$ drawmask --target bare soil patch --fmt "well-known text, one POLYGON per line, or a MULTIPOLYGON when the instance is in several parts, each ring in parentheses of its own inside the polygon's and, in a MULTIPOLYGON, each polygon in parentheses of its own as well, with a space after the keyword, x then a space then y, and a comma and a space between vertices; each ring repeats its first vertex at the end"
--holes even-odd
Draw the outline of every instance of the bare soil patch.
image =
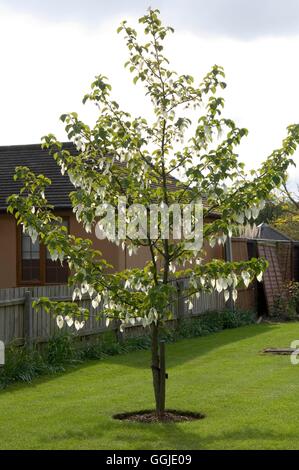
POLYGON ((267 348, 262 351, 264 353, 280 355, 291 355, 297 349, 291 348, 267 348))

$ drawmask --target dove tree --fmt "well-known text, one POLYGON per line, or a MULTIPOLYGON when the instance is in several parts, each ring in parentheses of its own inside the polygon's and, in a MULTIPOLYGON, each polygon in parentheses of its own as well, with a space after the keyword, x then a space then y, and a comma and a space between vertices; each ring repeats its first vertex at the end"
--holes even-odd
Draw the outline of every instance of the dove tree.
MULTIPOLYGON (((95 314, 81 309, 75 301, 88 292, 95 309, 101 304, 101 315, 105 316, 107 324, 116 319, 123 329, 128 325, 141 324, 151 331, 151 364, 157 416, 162 419, 165 409, 165 376, 161 362, 159 346, 159 333, 163 324, 171 317, 175 300, 173 279, 188 277, 189 281, 181 294, 191 309, 194 296, 199 297, 202 292, 220 292, 228 300, 230 296, 236 300, 239 287, 247 286, 258 277, 260 281, 268 263, 263 259, 252 259, 239 262, 205 259, 205 246, 225 243, 245 225, 253 222, 272 190, 280 186, 286 179, 286 174, 299 141, 299 125, 290 125, 281 147, 273 152, 258 169, 247 172, 235 150, 248 130, 239 127, 230 119, 224 116, 224 100, 220 94, 226 87, 223 68, 215 65, 198 84, 191 75, 181 75, 172 70, 164 51, 165 42, 174 30, 162 24, 159 11, 150 9, 139 21, 143 33, 141 37, 125 20, 117 31, 123 33, 128 51, 128 60, 125 65, 133 77, 134 83, 142 86, 152 107, 152 116, 150 120, 142 116, 133 117, 112 98, 112 90, 107 78, 101 75, 97 76, 83 102, 98 106, 98 119, 92 127, 81 120, 75 112, 61 116, 69 140, 74 143, 74 151, 67 149, 52 134, 43 138, 43 146, 50 151, 62 171, 68 175, 75 188, 70 196, 74 213, 87 232, 86 239, 81 239, 69 234, 46 200, 46 188, 51 182, 47 177, 35 174, 26 167, 17 167, 15 178, 23 182, 22 190, 9 198, 9 210, 33 240, 37 238, 47 247, 52 259, 68 263, 70 272, 69 283, 74 289, 73 302, 54 302, 44 298, 37 301, 35 307, 43 307, 58 319, 59 326, 76 324, 77 329, 84 327, 84 317, 95 314), (136 215, 136 208, 148 217, 153 204, 162 210, 176 203, 183 208, 200 199, 204 199, 202 237, 206 244, 190 246, 190 239, 177 237, 177 222, 173 212, 169 211, 167 237, 162 229, 163 216, 158 217, 153 235, 148 218, 140 231, 140 220, 136 215), (105 234, 109 240, 132 255, 145 246, 150 256, 144 267, 115 272, 88 238, 88 233, 97 229, 105 234), (114 221, 104 222, 104 214, 114 208, 114 221), (139 237, 131 236, 133 226, 140 233, 139 237)), ((198 218, 192 213, 190 217, 191 225, 194 229, 198 218)), ((195 229, 194 238, 200 237, 195 229)))

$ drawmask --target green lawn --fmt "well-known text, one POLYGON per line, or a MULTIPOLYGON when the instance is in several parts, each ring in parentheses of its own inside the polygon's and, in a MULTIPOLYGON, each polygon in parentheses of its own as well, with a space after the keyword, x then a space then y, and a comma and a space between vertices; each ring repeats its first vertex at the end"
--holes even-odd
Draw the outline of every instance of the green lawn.
POLYGON ((180 341, 167 347, 169 380, 168 384, 168 407, 203 412, 206 416, 205 420, 175 424, 140 424, 114 421, 112 414, 152 407, 152 395, 150 371, 144 367, 149 361, 149 352, 140 352, 110 358, 104 361, 87 363, 63 375, 37 380, 31 385, 14 386, 0 393, 0 449, 11 449, 182 449, 299 449, 299 366, 292 366, 288 356, 268 356, 259 354, 261 349, 272 346, 289 346, 292 340, 299 339, 299 324, 251 326, 227 331, 206 337, 180 341))

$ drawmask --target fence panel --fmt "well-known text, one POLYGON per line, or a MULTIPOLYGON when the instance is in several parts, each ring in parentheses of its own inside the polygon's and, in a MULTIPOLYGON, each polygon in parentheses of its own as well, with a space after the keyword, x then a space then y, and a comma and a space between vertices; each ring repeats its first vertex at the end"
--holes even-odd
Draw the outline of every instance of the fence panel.
MULTIPOLYGON (((212 293, 202 292, 197 299, 195 295, 191 300, 193 306, 190 310, 187 304, 184 299, 179 300, 180 306, 180 317, 189 317, 193 315, 198 315, 209 311, 213 311, 217 310, 220 311, 225 308, 225 303, 223 294, 221 292, 220 294, 215 291, 212 293)), ((179 281, 184 289, 188 286, 188 279, 184 279, 183 281, 179 281)))
POLYGON ((23 340, 24 322, 24 311, 25 291, 26 289, 21 288, 19 289, 0 289, 0 340, 6 343, 10 342, 14 340, 18 342, 23 340))
MULTIPOLYGON (((0 289, 0 340, 7 344, 12 343, 16 344, 45 342, 57 332, 58 328, 55 318, 43 310, 35 311, 32 307, 33 300, 42 297, 48 297, 54 300, 71 301, 72 297, 73 289, 65 285, 58 286, 47 286, 27 288, 27 287, 8 289, 0 289)), ((216 310, 220 311, 225 308, 225 304, 223 294, 213 293, 202 293, 198 299, 192 299, 193 307, 191 311, 180 293, 182 293, 188 282, 187 278, 175 282, 175 288, 181 287, 181 291, 174 295, 171 307, 174 319, 191 317, 209 311, 216 310)), ((78 336, 86 337, 100 333, 108 329, 116 329, 116 324, 112 322, 107 329, 106 325, 105 318, 99 315, 103 306, 100 304, 97 309, 93 309, 90 298, 87 294, 77 303, 81 306, 89 310, 90 315, 83 329, 79 331, 78 336)), ((252 303, 252 295, 254 295, 254 291, 249 292, 243 291, 239 293, 238 308, 248 308, 252 303)), ((67 325, 63 328, 67 331, 67 325)))
MULTIPOLYGON (((23 344, 25 341, 34 343, 45 342, 59 330, 54 317, 47 313, 42 309, 36 312, 32 307, 33 300, 42 297, 48 297, 53 300, 70 301, 72 300, 73 289, 65 285, 59 286, 48 286, 25 288, 0 289, 0 340, 7 344, 11 343, 18 344, 23 344)), ((83 307, 89 310, 90 314, 89 318, 86 322, 84 329, 80 330, 78 336, 89 336, 107 330, 104 318, 97 319, 96 316, 101 312, 101 304, 97 309, 93 309, 89 296, 84 296, 81 301, 78 301, 79 306, 83 307)), ((114 328, 112 323, 109 328, 114 328)), ((68 329, 65 325, 64 330, 68 329)))

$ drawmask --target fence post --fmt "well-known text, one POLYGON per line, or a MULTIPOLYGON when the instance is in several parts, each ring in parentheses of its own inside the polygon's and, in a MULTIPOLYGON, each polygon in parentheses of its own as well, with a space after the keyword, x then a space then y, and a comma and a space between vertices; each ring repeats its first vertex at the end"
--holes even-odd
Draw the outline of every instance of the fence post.
MULTIPOLYGON (((232 241, 231 237, 228 237, 226 242, 225 245, 225 260, 228 262, 233 262, 233 254, 232 241)), ((232 289, 230 286, 228 290, 229 290, 230 296, 227 302, 226 303, 226 307, 232 312, 234 312, 234 303, 232 297, 232 289)))
POLYGON ((115 327, 114 329, 116 340, 119 344, 122 344, 124 341, 124 332, 123 334, 120 330, 121 322, 120 320, 115 320, 115 327))
POLYGON ((32 344, 33 337, 32 322, 32 296, 31 291, 26 291, 25 293, 24 314, 24 338, 25 344, 26 344, 30 347, 32 344))

